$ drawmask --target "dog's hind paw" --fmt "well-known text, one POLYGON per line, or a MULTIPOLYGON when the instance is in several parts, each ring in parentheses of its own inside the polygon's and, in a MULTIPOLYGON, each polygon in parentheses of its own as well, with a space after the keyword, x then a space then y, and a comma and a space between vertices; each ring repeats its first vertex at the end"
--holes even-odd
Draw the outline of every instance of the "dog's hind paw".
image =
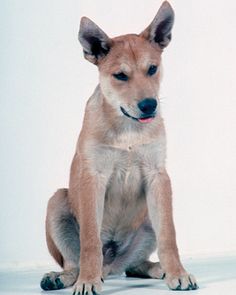
POLYGON ((54 271, 45 274, 42 279, 40 285, 42 289, 47 291, 50 290, 56 290, 65 288, 73 285, 76 280, 78 276, 78 272, 79 272, 77 268, 74 269, 68 270, 67 270, 60 272, 52 272, 54 271))
POLYGON ((55 290, 62 289, 64 288, 64 284, 61 281, 57 272, 53 272, 45 274, 41 281, 40 285, 42 289, 46 291, 51 290, 55 290))

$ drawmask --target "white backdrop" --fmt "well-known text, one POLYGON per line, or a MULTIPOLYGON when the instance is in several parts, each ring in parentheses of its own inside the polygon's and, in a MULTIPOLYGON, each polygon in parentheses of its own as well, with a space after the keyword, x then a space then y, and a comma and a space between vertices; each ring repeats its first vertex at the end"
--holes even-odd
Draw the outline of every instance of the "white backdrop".
MULTIPOLYGON (((81 125, 85 103, 97 83, 97 72, 96 67, 84 60, 77 38, 80 16, 86 15, 95 21, 111 36, 132 32, 140 32, 149 24, 161 4, 160 0, 148 0, 144 1, 128 0, 113 1, 103 0, 98 1, 86 0, 76 1, 56 0, 44 1, 16 0, 2 0, 0 15, 2 24, 0 30, 1 37, 0 56, 1 64, 0 95, 1 161, 0 170, 1 176, 0 247, 0 265, 15 262, 22 263, 45 261, 51 258, 47 252, 44 234, 44 222, 47 200, 57 188, 67 186, 70 164, 81 125)), ((173 33, 173 40, 163 55, 165 71, 161 95, 164 99, 162 106, 168 133, 168 170, 172 179, 174 195, 174 212, 179 249, 182 255, 214 254, 236 252, 236 213, 236 140, 235 136, 236 122, 236 63, 235 59, 236 45, 236 5, 234 0, 228 0, 227 5, 222 1, 209 0, 189 1, 175 0, 171 1, 176 13, 176 21, 173 33)))

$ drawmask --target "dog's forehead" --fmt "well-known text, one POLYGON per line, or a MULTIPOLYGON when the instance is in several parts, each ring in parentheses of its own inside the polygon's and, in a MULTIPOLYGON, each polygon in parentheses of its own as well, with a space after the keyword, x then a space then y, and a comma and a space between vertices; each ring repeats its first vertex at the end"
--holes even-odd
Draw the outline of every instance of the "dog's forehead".
POLYGON ((156 57, 160 54, 150 43, 150 42, 143 38, 137 35, 133 35, 129 34, 131 35, 127 35, 119 37, 114 39, 114 47, 116 47, 116 44, 119 43, 119 47, 123 47, 122 48, 121 57, 124 56, 128 55, 130 59, 132 59, 137 62, 140 61, 146 62, 145 61, 151 58, 158 58, 156 57))
POLYGON ((128 35, 124 35, 113 39, 113 45, 110 54, 108 55, 108 59, 113 62, 113 66, 120 67, 121 70, 128 71, 130 67, 135 66, 141 67, 145 67, 152 63, 158 62, 160 60, 161 50, 159 50, 150 44, 150 42, 143 38, 137 35, 130 34, 128 35))

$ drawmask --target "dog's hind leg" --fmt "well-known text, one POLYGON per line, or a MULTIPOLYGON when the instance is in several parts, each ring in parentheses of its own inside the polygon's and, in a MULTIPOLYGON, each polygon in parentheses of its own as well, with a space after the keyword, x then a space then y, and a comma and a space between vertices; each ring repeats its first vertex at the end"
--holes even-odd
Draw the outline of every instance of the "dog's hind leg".
POLYGON ((104 267, 104 274, 120 274, 126 272, 127 276, 141 277, 145 278, 149 277, 156 278, 163 278, 163 273, 160 267, 159 263, 153 263, 148 260, 150 256, 156 248, 156 241, 155 234, 153 230, 149 220, 145 220, 143 224, 135 231, 130 232, 130 235, 126 235, 122 242, 117 243, 117 247, 115 247, 115 251, 107 251, 104 258, 104 262, 108 262, 104 267), (106 257, 107 253, 112 252, 112 258, 113 262, 109 263, 109 257, 106 257))
POLYGON ((129 277, 149 278, 160 279, 164 279, 165 275, 161 267, 159 262, 144 261, 144 262, 140 264, 137 266, 130 268, 126 270, 126 276, 129 277))
POLYGON ((132 257, 128 266, 126 267, 125 272, 127 277, 131 277, 148 278, 160 279, 164 278, 164 273, 159 262, 154 263, 148 260, 150 256, 156 248, 156 238, 153 229, 149 220, 146 220, 140 227, 137 231, 135 237, 131 243, 130 246, 131 253, 130 258, 132 257))
POLYGON ((68 192, 66 189, 59 189, 48 202, 48 205, 46 223, 46 235, 49 251, 59 265, 64 268, 62 272, 54 272, 46 273, 42 279, 41 284, 41 288, 45 290, 54 290, 68 287, 74 284, 77 279, 79 272, 79 255, 80 251, 79 234, 79 225, 73 215, 71 214, 67 196, 68 192))

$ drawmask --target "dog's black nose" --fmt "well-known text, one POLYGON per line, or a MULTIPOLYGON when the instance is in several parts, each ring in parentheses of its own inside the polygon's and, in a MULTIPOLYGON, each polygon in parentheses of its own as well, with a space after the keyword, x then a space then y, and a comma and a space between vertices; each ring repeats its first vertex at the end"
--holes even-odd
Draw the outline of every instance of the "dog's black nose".
POLYGON ((157 100, 153 98, 146 98, 144 99, 138 103, 138 107, 144 114, 148 114, 149 115, 155 112, 157 105, 157 100))

